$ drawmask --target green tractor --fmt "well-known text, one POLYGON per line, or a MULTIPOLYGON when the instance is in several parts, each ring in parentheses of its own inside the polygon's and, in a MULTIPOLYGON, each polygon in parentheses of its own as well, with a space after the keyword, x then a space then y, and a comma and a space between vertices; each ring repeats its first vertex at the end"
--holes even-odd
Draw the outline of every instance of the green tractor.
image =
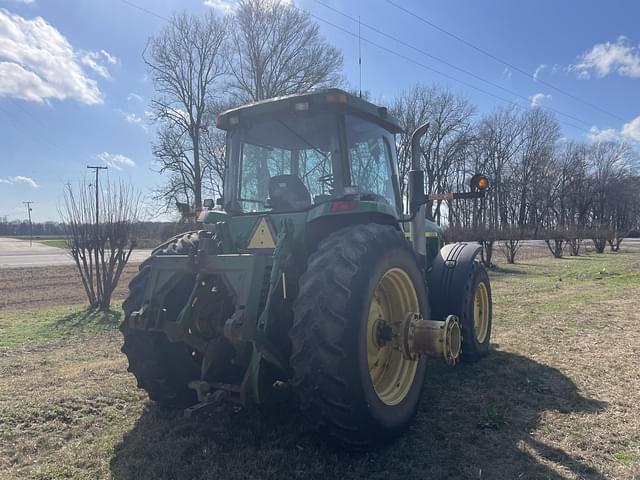
MULTIPOLYGON (((397 168, 395 135, 403 131, 386 110, 338 89, 277 98, 230 110, 219 116, 217 126, 227 132, 226 151, 227 170, 223 199, 205 202, 205 210, 200 214, 203 230, 177 236, 156 248, 130 283, 122 332, 130 370, 151 399, 164 406, 185 409, 187 416, 227 401, 244 406, 295 400, 308 424, 334 444, 362 450, 398 436, 411 422, 416 413, 428 363, 434 358, 452 365, 461 360, 476 361, 488 352, 492 317, 491 287, 486 271, 476 259, 479 245, 462 243, 444 245, 441 227, 426 219, 424 175, 419 169, 419 144, 429 125, 418 128, 412 138, 413 165, 409 177, 408 215, 404 213, 397 168)), ((487 178, 479 176, 473 192, 451 194, 446 198, 482 197, 487 178)))

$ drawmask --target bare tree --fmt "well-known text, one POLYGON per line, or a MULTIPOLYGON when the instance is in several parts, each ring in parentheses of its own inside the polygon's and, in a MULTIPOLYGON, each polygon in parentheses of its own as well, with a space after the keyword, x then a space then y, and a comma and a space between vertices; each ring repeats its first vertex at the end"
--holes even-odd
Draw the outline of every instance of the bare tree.
MULTIPOLYGON (((472 140, 472 129, 471 118, 476 110, 469 101, 439 86, 428 87, 421 85, 417 85, 401 95, 392 106, 392 112, 399 120, 404 130, 398 139, 399 174, 402 194, 405 190, 406 176, 410 168, 410 136, 415 128, 425 121, 430 121, 430 126, 421 143, 422 163, 425 172, 427 194, 441 193, 452 187, 456 172, 460 172, 464 178, 467 173, 464 169, 466 154, 472 140)), ((427 209, 429 217, 439 222, 442 213, 443 201, 428 202, 427 209)))
POLYGON ((318 25, 312 21, 309 15, 283 0, 240 0, 235 14, 231 38, 231 54, 229 58, 229 66, 233 78, 231 87, 240 103, 257 101, 278 96, 304 92, 323 86, 334 86, 340 82, 340 73, 342 66, 342 55, 339 50, 332 46, 321 36, 318 25))
POLYGON ((70 236, 67 246, 79 272, 90 306, 105 311, 109 309, 112 295, 117 285, 123 270, 136 244, 134 226, 138 219, 138 207, 140 203, 140 195, 131 187, 123 183, 114 184, 108 181, 104 184, 100 192, 100 209, 96 218, 95 194, 90 189, 87 181, 82 181, 75 191, 69 183, 64 192, 62 205, 60 211, 63 221, 67 225, 70 236))
POLYGON ((203 167, 202 150, 202 140, 208 106, 219 94, 220 83, 226 73, 226 63, 222 57, 227 30, 224 22, 209 12, 203 16, 196 16, 185 13, 173 16, 167 26, 155 37, 151 39, 143 55, 156 91, 152 104, 153 117, 160 125, 158 140, 154 146, 154 153, 160 164, 160 171, 169 173, 169 183, 156 192, 168 204, 180 200, 194 206, 196 210, 202 209, 202 182, 206 172, 203 167))

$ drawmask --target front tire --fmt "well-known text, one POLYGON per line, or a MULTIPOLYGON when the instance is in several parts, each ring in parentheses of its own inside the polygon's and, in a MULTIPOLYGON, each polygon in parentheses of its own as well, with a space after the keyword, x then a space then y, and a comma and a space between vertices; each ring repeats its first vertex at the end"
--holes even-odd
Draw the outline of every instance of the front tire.
POLYGON ((390 226, 371 224, 349 227, 335 232, 322 242, 309 260, 307 271, 301 277, 299 294, 294 304, 294 323, 291 330, 293 385, 301 406, 316 429, 331 441, 355 449, 367 449, 375 444, 390 440, 406 429, 415 416, 422 388, 426 365, 425 357, 409 360, 400 350, 399 327, 410 312, 419 313, 429 319, 429 308, 424 280, 411 247, 399 231, 390 226))

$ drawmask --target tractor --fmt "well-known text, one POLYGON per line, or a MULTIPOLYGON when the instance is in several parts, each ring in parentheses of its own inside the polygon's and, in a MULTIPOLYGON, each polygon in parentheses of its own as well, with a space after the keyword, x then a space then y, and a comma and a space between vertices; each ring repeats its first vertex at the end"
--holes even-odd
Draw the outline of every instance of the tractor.
MULTIPOLYGON (((455 365, 459 360, 473 362, 488 354, 492 320, 491 286, 486 270, 476 258, 480 247, 472 243, 445 244, 441 227, 427 218, 424 172, 420 170, 420 142, 429 125, 420 126, 412 135, 412 168, 408 175, 408 198, 403 202, 399 181, 395 135, 403 132, 398 122, 384 109, 337 88, 261 101, 224 112, 217 119, 217 127, 226 131, 226 170, 223 198, 205 201, 199 220, 202 229, 176 236, 155 249, 129 284, 129 295, 123 305, 123 353, 128 357, 129 369, 152 400, 164 406, 184 410, 187 417, 219 405, 266 406, 292 401, 312 429, 337 447, 364 450, 397 437, 410 425, 417 411, 427 366, 434 361, 455 365)), ((446 194, 443 198, 481 198, 488 183, 486 177, 475 175, 471 191, 446 194)))

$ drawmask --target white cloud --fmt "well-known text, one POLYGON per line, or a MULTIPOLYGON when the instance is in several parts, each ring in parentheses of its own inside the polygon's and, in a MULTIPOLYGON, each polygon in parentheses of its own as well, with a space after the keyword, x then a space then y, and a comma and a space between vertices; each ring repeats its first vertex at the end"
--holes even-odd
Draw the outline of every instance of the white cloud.
POLYGON ((127 101, 135 101, 142 102, 144 101, 143 97, 139 95, 134 92, 131 92, 127 97, 127 101))
POLYGON ((136 163, 131 159, 123 155, 119 154, 114 154, 106 152, 103 152, 99 154, 98 153, 97 158, 102 161, 109 166, 117 170, 121 170, 125 167, 135 167, 136 163))
POLYGON ((205 5, 221 12, 222 13, 227 14, 233 12, 237 6, 236 1, 232 0, 205 0, 204 3, 205 5))
POLYGON ((539 76, 541 72, 547 68, 547 65, 545 64, 540 64, 536 69, 533 74, 533 78, 537 81, 539 76))
POLYGON ((551 100, 552 96, 548 94, 541 93, 537 93, 530 96, 528 97, 531 101, 531 105, 532 107, 536 106, 540 106, 544 100, 548 99, 551 100))
POLYGON ((33 188, 38 188, 38 185, 32 178, 24 176, 16 176, 12 178, 12 179, 14 183, 24 184, 33 188))
POLYGON ((35 3, 35 0, 8 0, 15 3, 19 3, 27 5, 30 5, 35 3))
POLYGON ((100 53, 106 59, 108 63, 113 64, 119 64, 120 60, 115 56, 109 53, 103 49, 102 50, 101 48, 100 53))
POLYGON ((80 52, 80 61, 94 71, 104 78, 111 78, 111 75, 107 67, 103 62, 113 65, 119 64, 119 59, 104 50, 100 50, 100 52, 80 52))
POLYGON ((626 137, 634 141, 640 142, 640 115, 634 119, 624 125, 622 129, 622 134, 626 137))
POLYGON ((77 54, 67 40, 60 32, 41 17, 28 20, 0 8, 0 96, 9 96, 29 101, 42 102, 52 98, 62 100, 69 98, 87 104, 95 104, 102 103, 102 95, 95 80, 87 77, 77 61, 77 54))
POLYGON ((601 142, 616 141, 620 139, 620 136, 618 131, 612 128, 600 128, 596 126, 592 126, 587 134, 588 139, 593 142, 601 142))
POLYGON ((130 112, 121 111, 120 113, 121 113, 127 123, 128 123, 140 126, 145 132, 149 130, 147 126, 144 122, 144 119, 134 113, 130 112))
POLYGON ((502 73, 502 78, 506 80, 510 80, 512 77, 512 72, 509 68, 505 68, 502 73))
POLYGON ((589 140, 594 142, 603 141, 623 141, 640 143, 640 114, 629 122, 625 123, 621 129, 617 130, 611 127, 601 128, 594 126, 591 127, 587 136, 589 140))
POLYGON ((634 78, 640 78, 640 46, 632 45, 626 37, 620 36, 616 42, 607 42, 594 45, 590 50, 585 52, 578 57, 578 63, 569 66, 569 70, 575 72, 580 79, 589 79, 594 72, 600 78, 613 73, 623 76, 634 78))
POLYGON ((19 184, 26 185, 33 188, 38 188, 39 186, 31 177, 23 176, 18 175, 18 176, 4 178, 0 178, 0 183, 9 184, 19 184))

